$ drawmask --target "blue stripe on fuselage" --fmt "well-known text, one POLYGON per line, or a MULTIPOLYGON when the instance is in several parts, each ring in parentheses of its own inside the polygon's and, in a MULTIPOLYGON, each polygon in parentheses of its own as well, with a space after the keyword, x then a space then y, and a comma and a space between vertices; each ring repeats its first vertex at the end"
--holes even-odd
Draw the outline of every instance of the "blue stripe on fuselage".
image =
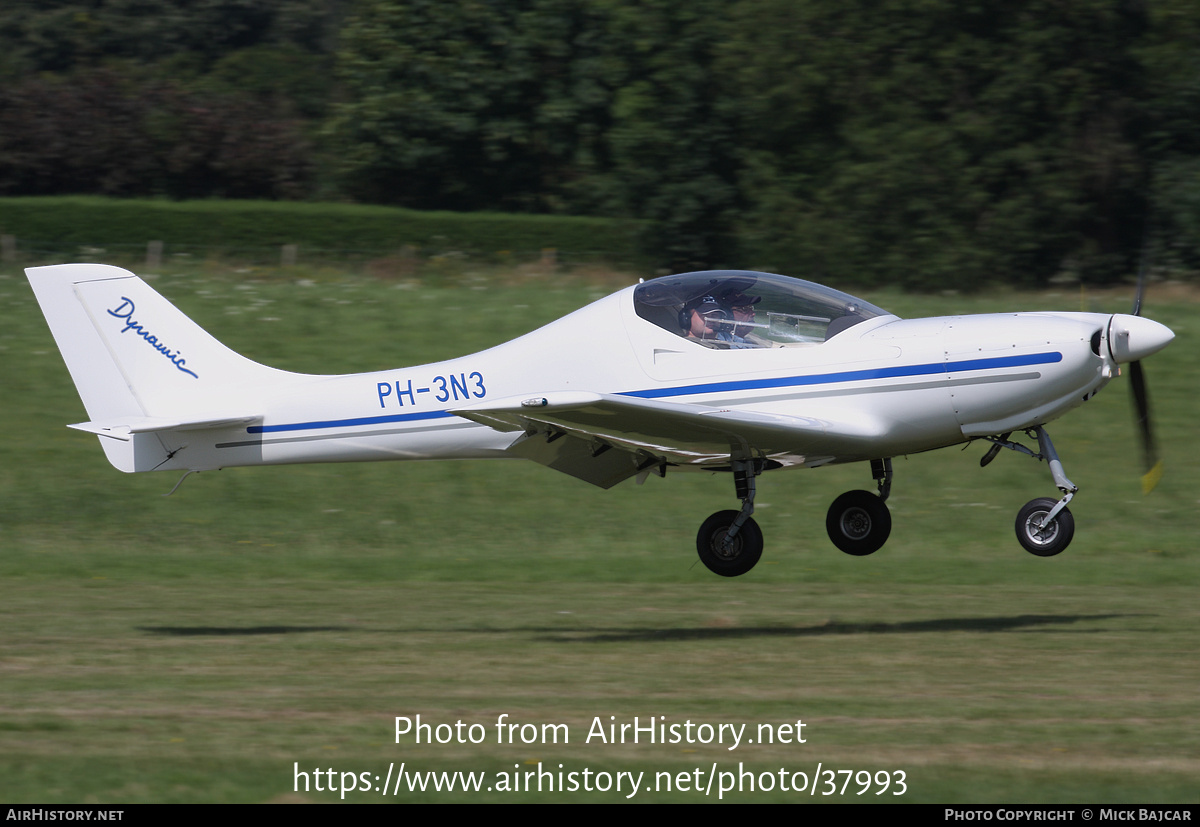
POLYGON ((247 432, 253 434, 359 426, 423 420, 455 416, 447 411, 433 411, 417 413, 336 420, 330 420, 277 425, 251 426, 247 428, 247 432))
MULTIPOLYGON (((822 374, 706 383, 657 389, 622 392, 616 395, 647 399, 665 398, 698 394, 750 390, 772 389, 930 375, 954 372, 1020 367, 1061 362, 1063 357, 1060 351, 1044 353, 909 366, 888 367, 822 374)), ((272 433, 394 423, 452 417, 448 410, 415 413, 274 425, 252 426, 246 429, 249 434, 272 433)))
POLYGON ((651 399, 703 393, 780 388, 929 375, 959 371, 969 371, 1057 363, 1063 359, 1061 352, 1055 352, 1009 357, 969 360, 931 364, 870 369, 823 374, 700 384, 668 388, 626 392, 620 395, 651 399))

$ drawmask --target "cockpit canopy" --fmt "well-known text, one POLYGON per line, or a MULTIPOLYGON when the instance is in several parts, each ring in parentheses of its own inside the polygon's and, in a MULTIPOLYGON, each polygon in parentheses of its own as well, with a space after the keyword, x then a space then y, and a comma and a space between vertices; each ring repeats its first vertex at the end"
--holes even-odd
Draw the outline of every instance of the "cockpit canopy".
POLYGON ((704 271, 660 277, 640 284, 634 291, 635 310, 640 317, 680 336, 712 348, 765 348, 821 343, 854 325, 871 318, 891 314, 854 296, 807 281, 779 275, 747 271, 704 271))

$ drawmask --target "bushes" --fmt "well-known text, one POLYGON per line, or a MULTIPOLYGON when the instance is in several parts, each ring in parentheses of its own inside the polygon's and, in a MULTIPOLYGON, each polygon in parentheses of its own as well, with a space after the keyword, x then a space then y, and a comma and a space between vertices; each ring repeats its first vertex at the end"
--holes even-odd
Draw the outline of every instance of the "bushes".
POLYGON ((304 250, 383 255, 409 246, 426 255, 454 251, 486 257, 526 254, 553 247, 564 255, 627 262, 636 261, 637 223, 594 218, 484 213, 421 212, 397 208, 358 205, 214 200, 178 202, 77 197, 0 198, 0 233, 63 251, 85 246, 143 245, 155 239, 171 245, 203 246, 215 250, 234 251, 297 244, 304 250))

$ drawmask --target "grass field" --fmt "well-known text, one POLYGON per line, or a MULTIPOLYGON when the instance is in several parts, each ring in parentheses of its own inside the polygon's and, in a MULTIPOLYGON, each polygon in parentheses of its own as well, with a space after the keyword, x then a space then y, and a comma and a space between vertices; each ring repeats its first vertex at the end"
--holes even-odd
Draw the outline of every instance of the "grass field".
MULTIPOLYGON (((824 535, 824 511, 839 492, 871 485, 865 466, 778 473, 760 478, 757 517, 767 539, 763 562, 745 578, 719 579, 695 561, 695 529, 710 512, 735 505, 729 478, 679 474, 603 491, 535 465, 517 462, 377 464, 238 469, 192 476, 172 498, 173 474, 122 475, 108 466, 92 437, 62 427, 85 415, 22 274, 0 273, 0 585, 0 802, 337 802, 354 772, 349 801, 625 801, 616 773, 645 773, 633 801, 711 801, 721 784, 749 771, 757 786, 723 796, 732 801, 1195 803, 1200 796, 1200 631, 1195 403, 1200 301, 1179 285, 1155 286, 1146 313, 1176 330, 1176 343, 1146 363, 1167 472, 1154 494, 1143 496, 1126 378, 1050 429, 1069 476, 1078 484, 1075 543, 1060 557, 1039 560, 1019 548, 1011 524, 1024 501, 1055 493, 1046 466, 1008 452, 981 470, 981 446, 896 459, 891 541, 868 559, 839 554, 824 535), (632 722, 744 725, 752 743, 604 743, 587 735, 594 725, 632 722), (483 792, 376 793, 403 761, 406 771, 486 772, 483 792), (430 724, 477 724, 482 744, 395 742, 397 715, 430 724), (602 791, 536 792, 537 769, 567 774, 602 791), (805 743, 756 743, 760 724, 785 738, 799 719, 805 743), (498 743, 496 720, 506 713, 517 728, 514 743, 498 743), (709 796, 691 789, 715 768, 720 775, 709 796), (565 724, 569 744, 548 742, 551 724, 565 724)), ((368 371, 460 355, 513 337, 604 294, 628 280, 529 272, 453 273, 429 286, 311 273, 209 271, 179 267, 152 283, 225 343, 261 362, 304 372, 368 371)), ((914 297, 884 293, 865 297, 904 316, 1028 309, 1127 311, 1131 290, 1091 294, 914 297)))

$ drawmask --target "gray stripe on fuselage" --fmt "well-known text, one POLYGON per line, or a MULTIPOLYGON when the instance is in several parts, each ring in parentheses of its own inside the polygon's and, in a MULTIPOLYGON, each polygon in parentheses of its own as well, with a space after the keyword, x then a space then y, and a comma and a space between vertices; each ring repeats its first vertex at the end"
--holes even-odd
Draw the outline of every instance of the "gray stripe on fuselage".
POLYGON ((1043 376, 1039 371, 1021 374, 928 382, 897 384, 850 389, 812 391, 753 397, 725 397, 705 400, 704 404, 721 405, 786 401, 794 399, 832 397, 893 392, 912 390, 924 390, 1037 379, 1043 376))

